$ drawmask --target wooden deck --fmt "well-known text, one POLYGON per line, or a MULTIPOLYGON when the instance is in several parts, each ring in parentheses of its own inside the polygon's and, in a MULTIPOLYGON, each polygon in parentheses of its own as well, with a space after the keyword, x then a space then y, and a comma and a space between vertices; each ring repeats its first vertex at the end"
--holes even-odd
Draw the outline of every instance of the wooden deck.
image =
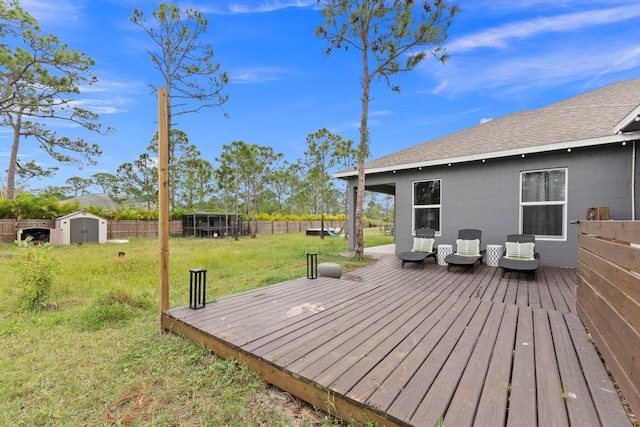
POLYGON ((526 275, 511 274, 501 280, 499 268, 482 266, 473 274, 432 264, 400 267, 401 261, 394 256, 386 256, 372 266, 344 275, 340 280, 325 278, 311 280, 304 278, 222 298, 202 309, 174 308, 162 314, 162 324, 167 329, 208 345, 213 351, 223 357, 235 356, 272 384, 351 423, 373 421, 379 425, 464 426, 632 426, 608 376, 575 311, 576 270, 542 267, 536 281, 527 281, 526 275))

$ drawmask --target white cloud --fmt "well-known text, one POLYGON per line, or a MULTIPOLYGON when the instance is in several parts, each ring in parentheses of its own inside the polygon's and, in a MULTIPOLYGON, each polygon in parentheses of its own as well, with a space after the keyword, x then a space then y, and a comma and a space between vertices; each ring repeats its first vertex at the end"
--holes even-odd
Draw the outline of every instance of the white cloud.
POLYGON ((273 67, 249 67, 229 72, 230 82, 240 84, 253 84, 279 80, 284 73, 288 72, 284 69, 273 67))
POLYGON ((440 83, 433 92, 452 95, 498 89, 505 93, 539 87, 553 87, 568 81, 575 81, 589 79, 593 82, 605 74, 628 71, 640 67, 640 47, 604 45, 602 46, 593 46, 586 52, 573 46, 569 46, 553 51, 537 52, 527 56, 523 55, 499 57, 455 57, 444 67, 429 67, 429 73, 436 76, 440 83))
POLYGON ((385 110, 381 110, 379 111, 372 111, 368 113, 369 117, 374 117, 389 116, 393 113, 390 111, 385 110))
POLYGON ((78 6, 78 2, 69 0, 58 0, 54 1, 46 0, 20 0, 20 4, 24 10, 28 12, 36 18, 39 24, 52 25, 66 25, 70 23, 79 21, 82 14, 82 9, 78 6))
POLYGON ((489 122, 493 120, 493 118, 481 118, 480 123, 481 124, 483 124, 489 122))
POLYGON ((191 6, 205 13, 218 14, 242 14, 265 13, 288 8, 298 8, 317 7, 317 0, 277 0, 257 2, 248 0, 242 3, 236 2, 230 2, 226 7, 218 5, 212 6, 205 5, 191 6))
POLYGON ((113 102, 108 100, 78 99, 80 100, 74 100, 70 102, 70 105, 82 108, 101 115, 106 114, 114 114, 118 113, 127 112, 127 110, 119 108, 113 105, 113 102))
POLYGON ((640 3, 635 5, 565 14, 549 17, 542 17, 531 20, 510 23, 494 28, 467 35, 454 41, 446 46, 448 53, 462 52, 480 48, 505 48, 512 39, 524 39, 547 33, 558 32, 566 32, 593 26, 623 22, 640 17, 640 3))
POLYGON ((279 1, 269 1, 250 5, 230 4, 228 9, 234 13, 258 13, 269 12, 291 7, 306 7, 318 3, 314 0, 288 0, 290 1, 281 0, 279 1))

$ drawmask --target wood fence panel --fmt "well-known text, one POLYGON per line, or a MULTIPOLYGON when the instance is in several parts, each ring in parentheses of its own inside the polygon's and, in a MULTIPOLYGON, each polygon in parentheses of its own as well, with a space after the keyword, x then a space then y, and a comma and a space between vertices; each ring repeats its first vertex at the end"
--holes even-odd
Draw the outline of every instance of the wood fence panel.
MULTIPOLYGON (((158 237, 158 221, 134 220, 108 220, 107 225, 107 240, 115 240, 131 238, 158 237)), ((53 229, 55 225, 55 220, 37 219, 0 219, 0 242, 9 244, 15 242, 17 235, 17 230, 21 228, 34 227, 48 228, 53 229)), ((279 234, 304 232, 309 228, 321 228, 321 221, 257 221, 257 234, 279 234)), ((169 221, 169 236, 174 237, 183 237, 183 225, 181 220, 169 221)), ((340 221, 325 221, 325 227, 336 229, 343 227, 344 223, 340 221)), ((248 233, 249 222, 244 222, 244 235, 248 233)), ((367 222, 363 226, 368 227, 367 222)))
POLYGON ((601 238, 613 240, 619 240, 625 242, 629 242, 640 243, 640 226, 637 225, 637 221, 580 221, 580 232, 584 234, 592 234, 601 238))
POLYGON ((640 272, 640 250, 630 247, 629 243, 622 242, 611 240, 607 240, 591 235, 585 235, 581 234, 578 239, 579 247, 620 267, 632 271, 640 272))
MULTIPOLYGON (((108 221, 108 225, 107 240, 113 240, 131 238, 150 238, 158 236, 158 221, 134 220, 121 220, 117 221, 108 221)), ((182 236, 182 221, 178 220, 169 221, 169 235, 172 237, 178 237, 182 236)))
POLYGON ((0 222, 0 243, 11 243, 15 241, 17 236, 16 231, 16 219, 2 219, 0 222))
POLYGON ((605 361, 633 411, 640 414, 640 245, 640 221, 587 221, 580 223, 578 256, 577 311, 603 356, 605 361))

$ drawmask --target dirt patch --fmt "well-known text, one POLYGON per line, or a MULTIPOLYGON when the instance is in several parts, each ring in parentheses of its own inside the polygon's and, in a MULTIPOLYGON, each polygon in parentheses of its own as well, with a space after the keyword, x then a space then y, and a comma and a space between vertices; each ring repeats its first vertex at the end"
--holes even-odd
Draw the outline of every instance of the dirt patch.
MULTIPOLYGON (((272 386, 265 386, 259 390, 257 398, 259 404, 269 405, 278 409, 288 417, 293 427, 302 427, 327 425, 326 422, 329 418, 327 414, 317 409, 286 392, 272 386)), ((333 420, 330 425, 338 427, 347 425, 338 422, 337 420, 333 420)))
POLYGON ((148 393, 148 387, 146 382, 142 381, 132 387, 128 393, 106 408, 103 417, 106 425, 117 425, 130 426, 137 422, 146 420, 149 413, 149 409, 157 404, 152 394, 148 393))

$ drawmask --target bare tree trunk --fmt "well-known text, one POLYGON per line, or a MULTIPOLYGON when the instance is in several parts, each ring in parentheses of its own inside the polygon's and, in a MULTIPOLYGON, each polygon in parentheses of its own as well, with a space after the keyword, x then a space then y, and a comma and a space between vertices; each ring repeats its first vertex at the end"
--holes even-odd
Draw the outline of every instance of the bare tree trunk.
POLYGON ((21 124, 22 120, 22 113, 18 112, 16 115, 16 120, 13 124, 13 132, 14 132, 8 168, 7 171, 7 187, 6 196, 8 200, 15 200, 15 178, 17 163, 17 157, 19 149, 21 124))
POLYGON ((364 30, 361 35, 363 46, 363 70, 362 85, 363 89, 362 104, 362 112, 360 130, 360 141, 358 145, 358 178, 355 215, 355 246, 354 244, 355 255, 357 259, 363 259, 364 253, 363 220, 363 212, 365 185, 365 160, 368 154, 368 113, 369 93, 371 77, 368 72, 368 59, 367 34, 364 30))

